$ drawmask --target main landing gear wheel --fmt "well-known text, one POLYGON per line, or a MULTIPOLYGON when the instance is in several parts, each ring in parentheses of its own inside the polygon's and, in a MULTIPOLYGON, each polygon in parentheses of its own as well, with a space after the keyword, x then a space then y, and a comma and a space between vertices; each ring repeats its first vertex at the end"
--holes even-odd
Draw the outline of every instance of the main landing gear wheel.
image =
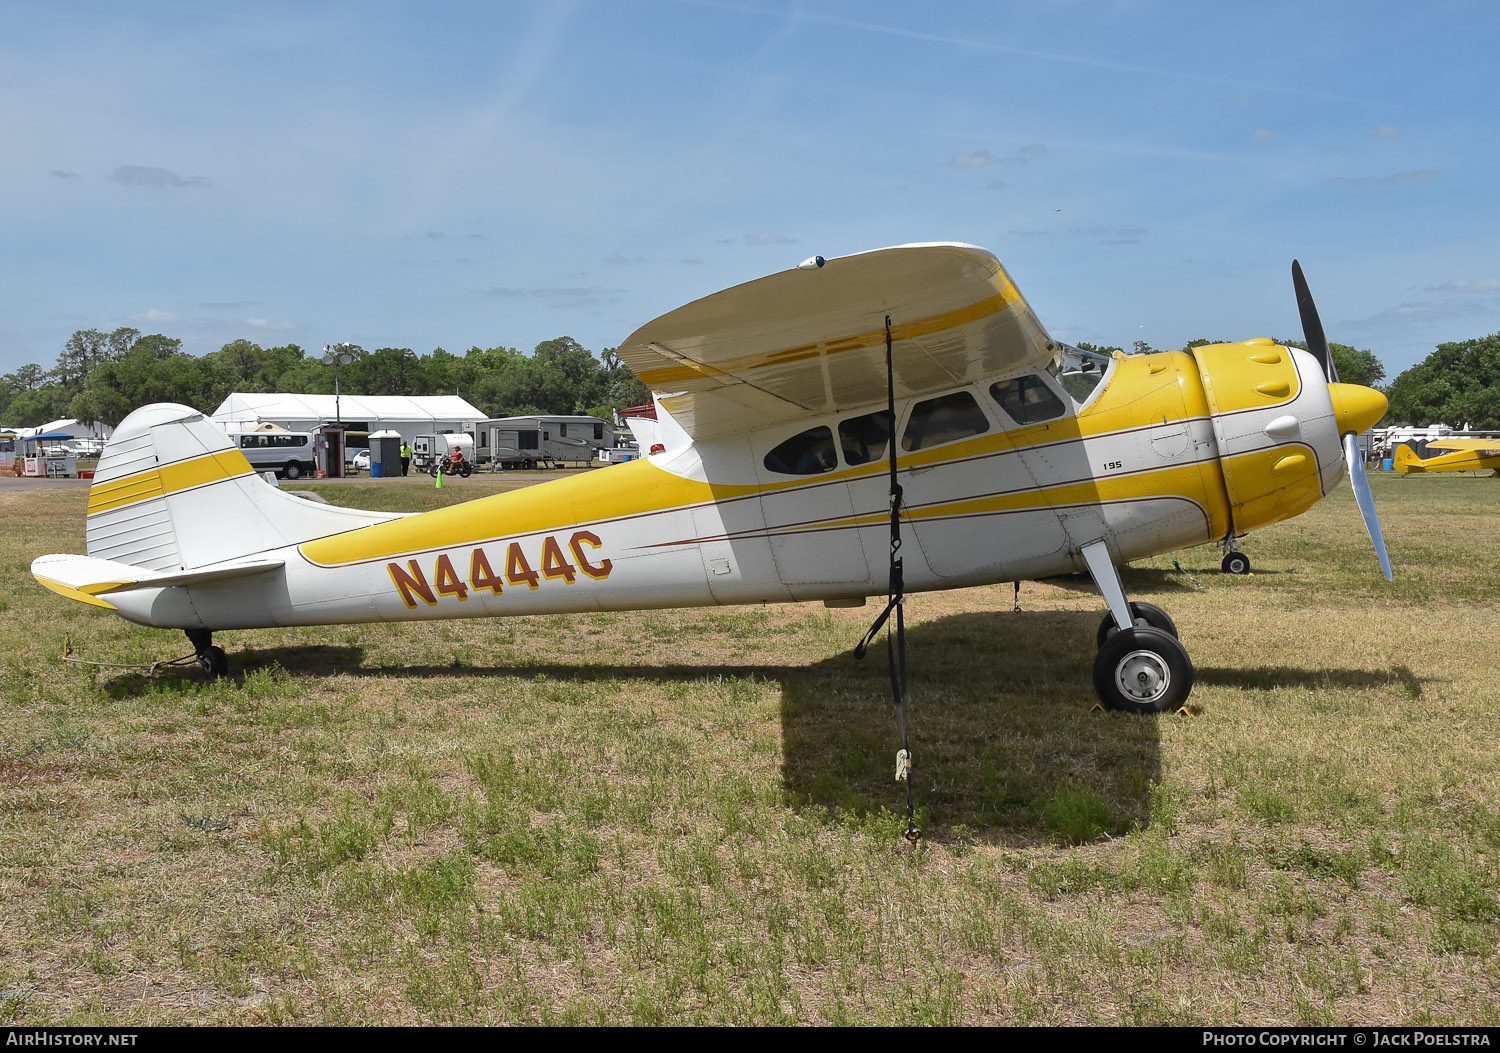
POLYGON ((1221 572, 1234 575, 1245 575, 1250 573, 1251 565, 1249 558, 1245 553, 1236 551, 1226 554, 1221 562, 1221 572))
MULTIPOLYGON (((1179 636, 1177 628, 1168 613, 1156 605, 1141 601, 1132 601, 1129 605, 1135 626, 1154 628, 1166 633, 1174 638, 1179 636)), ((1096 647, 1102 647, 1107 638, 1119 631, 1112 613, 1106 612, 1097 632, 1096 647)))
POLYGON ((1096 691, 1106 708, 1141 714, 1158 713, 1179 708, 1187 698, 1194 682, 1194 670, 1185 650, 1175 637, 1157 628, 1134 627, 1112 633, 1101 647, 1095 661, 1093 674, 1096 691))

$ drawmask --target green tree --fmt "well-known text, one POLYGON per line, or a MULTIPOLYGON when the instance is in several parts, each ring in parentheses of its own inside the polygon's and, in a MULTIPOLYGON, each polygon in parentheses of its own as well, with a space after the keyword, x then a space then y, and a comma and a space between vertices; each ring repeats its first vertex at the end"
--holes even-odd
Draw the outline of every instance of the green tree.
POLYGON ((1485 337, 1441 344, 1420 363, 1402 372, 1386 390, 1391 405, 1387 420, 1419 426, 1441 423, 1457 427, 1466 425, 1479 430, 1500 430, 1500 332, 1485 337))
POLYGON ((62 398, 62 389, 56 385, 46 385, 41 387, 21 391, 11 400, 8 411, 10 419, 6 423, 15 426, 33 427, 65 415, 66 402, 62 398))
MULTIPOLYGON (((1372 351, 1330 341, 1329 348, 1340 382, 1375 387, 1386 375, 1384 366, 1372 351)), ((1279 340, 1282 345, 1307 350, 1306 342, 1301 340, 1279 340)))
POLYGON ((181 340, 158 333, 137 338, 122 358, 101 363, 89 375, 83 390, 70 400, 69 411, 81 420, 99 420, 115 426, 135 408, 155 402, 177 402, 211 413, 235 386, 235 379, 213 354, 199 358, 181 352, 181 340))
POLYGON ((601 403, 590 409, 590 414, 608 419, 615 409, 641 405, 649 402, 652 395, 646 386, 621 359, 616 348, 605 348, 600 355, 603 368, 601 403))
POLYGON ((535 402, 551 414, 573 414, 599 402, 601 373, 599 361, 573 338, 564 336, 537 344, 531 359, 536 368, 535 402))
POLYGON ((204 357, 214 359, 238 391, 262 391, 266 377, 267 355, 260 346, 249 340, 241 338, 222 345, 221 350, 204 357))
POLYGON ((416 353, 409 348, 383 347, 372 352, 358 363, 360 388, 357 393, 375 395, 416 395, 423 381, 422 363, 416 353))

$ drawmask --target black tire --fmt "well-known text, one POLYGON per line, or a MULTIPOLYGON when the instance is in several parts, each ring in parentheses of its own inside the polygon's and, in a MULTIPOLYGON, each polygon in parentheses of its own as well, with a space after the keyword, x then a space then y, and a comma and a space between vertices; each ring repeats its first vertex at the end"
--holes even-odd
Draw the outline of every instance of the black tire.
POLYGON ((432 478, 437 478, 439 474, 439 466, 435 463, 430 465, 427 471, 432 478))
POLYGON ((473 469, 470 465, 466 464, 459 468, 459 473, 462 478, 470 478, 473 469))
POLYGON ((1096 657, 1093 673, 1096 691, 1101 702, 1106 708, 1143 715, 1175 710, 1185 703, 1194 683, 1194 670, 1185 650, 1177 639, 1159 629, 1135 627, 1114 633, 1108 638, 1096 657))
POLYGON ((214 645, 197 654, 196 658, 200 668, 209 679, 216 679, 226 676, 228 672, 227 656, 221 647, 214 645))
POLYGON ((1227 553, 1221 562, 1221 571, 1226 574, 1239 575, 1246 575, 1250 573, 1251 563, 1247 555, 1241 551, 1227 553))
MULTIPOLYGON (((1147 627, 1161 630, 1176 639, 1179 635, 1177 628, 1171 617, 1161 607, 1142 601, 1134 601, 1129 604, 1136 627, 1147 627)), ((1115 620, 1112 613, 1106 612, 1097 632, 1096 647, 1102 647, 1107 638, 1118 631, 1115 620)))
POLYGON ((284 476, 289 480, 295 480, 300 478, 303 473, 303 469, 300 463, 293 461, 286 464, 283 471, 284 476))

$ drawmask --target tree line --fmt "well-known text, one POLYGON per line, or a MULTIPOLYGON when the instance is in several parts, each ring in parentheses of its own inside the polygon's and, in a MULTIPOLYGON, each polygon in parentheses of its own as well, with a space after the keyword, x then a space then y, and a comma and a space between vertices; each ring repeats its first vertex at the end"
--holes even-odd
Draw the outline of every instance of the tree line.
MULTIPOLYGON (((0 421, 15 426, 32 426, 64 417, 114 426, 133 409, 154 402, 180 402, 210 413, 232 392, 334 393, 336 368, 296 344, 265 348, 242 338, 200 358, 182 352, 180 340, 123 326, 107 333, 96 329, 75 331, 50 371, 32 363, 0 377, 0 421)), ((490 416, 583 413, 607 418, 612 410, 649 401, 649 392, 610 347, 597 356, 568 336, 542 342, 528 355, 513 347, 471 348, 461 356, 439 348, 421 356, 408 348, 340 346, 353 359, 337 371, 338 390, 351 394, 382 395, 458 394, 490 416)), ((1428 357, 1384 386, 1385 368, 1371 351, 1333 342, 1330 347, 1341 381, 1382 389, 1391 403, 1384 424, 1468 426, 1478 430, 1500 430, 1500 332, 1481 338, 1440 344, 1428 357)), ((1107 353, 1121 349, 1081 343, 1083 349, 1107 353)), ((1137 340, 1131 353, 1147 353, 1157 350, 1137 340)), ((1195 338, 1184 349, 1219 342, 1195 338)), ((1280 340, 1283 345, 1306 348, 1301 340, 1280 340)))
POLYGON ((33 426, 62 417, 114 426, 135 408, 155 402, 179 402, 211 414, 231 392, 335 393, 355 395, 460 395, 487 415, 584 414, 608 417, 614 409, 648 402, 650 393, 609 347, 598 357, 569 336, 542 342, 528 355, 512 347, 472 348, 460 356, 439 348, 423 356, 407 348, 382 347, 371 351, 349 343, 336 349, 352 360, 336 367, 322 362, 322 353, 291 344, 267 348, 242 338, 200 357, 183 353, 179 339, 122 327, 107 333, 96 329, 75 331, 51 371, 32 363, 0 378, 0 420, 13 426, 33 426))

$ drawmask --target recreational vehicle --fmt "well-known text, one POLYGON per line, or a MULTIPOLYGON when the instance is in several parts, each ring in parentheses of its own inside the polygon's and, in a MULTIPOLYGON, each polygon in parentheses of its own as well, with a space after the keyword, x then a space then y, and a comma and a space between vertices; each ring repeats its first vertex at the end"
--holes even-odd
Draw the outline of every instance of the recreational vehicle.
POLYGON ((613 426, 598 417, 582 416, 545 415, 491 419, 480 424, 477 457, 501 468, 534 468, 539 465, 551 466, 561 463, 591 464, 599 451, 613 448, 615 443, 613 426))

